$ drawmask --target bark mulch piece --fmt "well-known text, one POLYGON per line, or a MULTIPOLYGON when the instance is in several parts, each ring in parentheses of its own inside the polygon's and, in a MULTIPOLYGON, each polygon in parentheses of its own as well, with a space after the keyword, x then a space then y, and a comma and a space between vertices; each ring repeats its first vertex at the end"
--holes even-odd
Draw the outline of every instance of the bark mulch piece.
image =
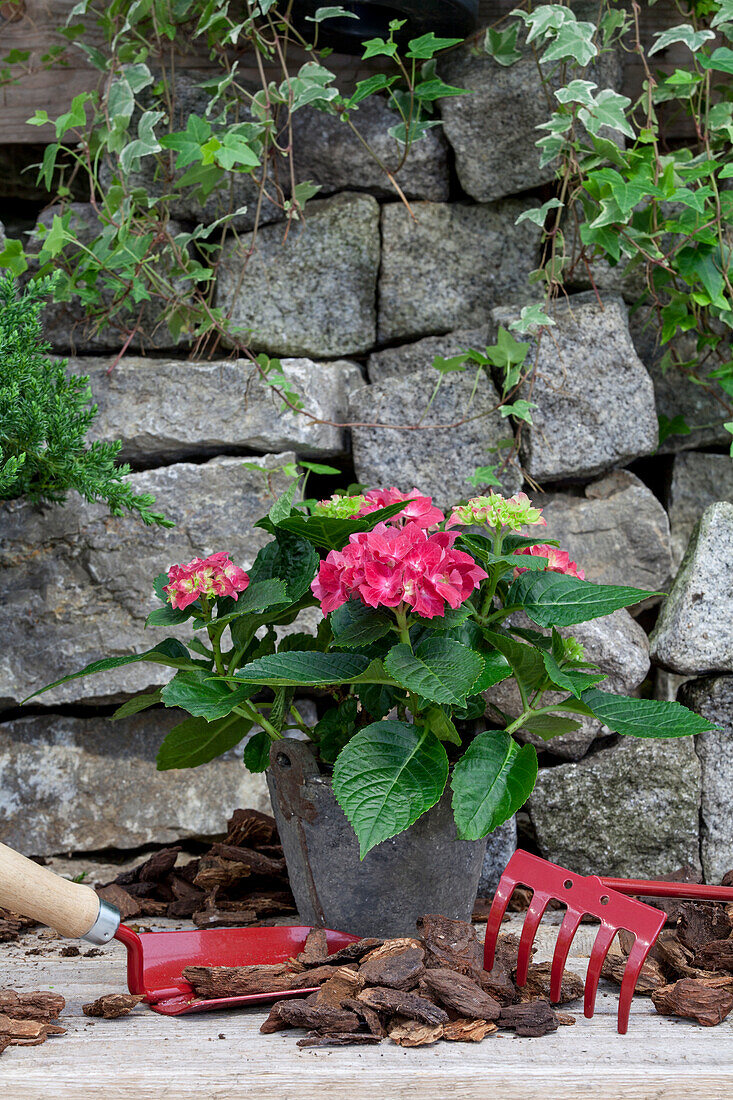
POLYGON ((106 1019, 115 1019, 129 1014, 144 999, 142 995, 112 993, 101 996, 93 1002, 83 1005, 82 1010, 87 1017, 98 1017, 106 1019))
POLYGON ((483 948, 472 925, 466 922, 451 919, 438 915, 430 914, 417 919, 417 928, 423 940, 426 952, 425 966, 429 968, 438 968, 445 967, 478 979, 483 971, 483 948))
POLYGON ((297 956, 295 961, 304 967, 322 965, 328 956, 327 938, 325 928, 321 927, 313 927, 307 935, 303 949, 297 956))
POLYGON ((415 1047, 433 1044, 443 1037, 444 1028, 442 1023, 432 1025, 413 1019, 401 1019, 397 1016, 390 1024, 388 1030, 389 1037, 397 1044, 404 1047, 415 1047))
MULTIPOLYGON (((527 983, 519 991, 521 1001, 525 1002, 543 999, 550 1002, 551 971, 552 967, 551 961, 529 965, 527 983)), ((562 974, 559 1004, 569 1004, 583 997, 585 988, 583 979, 572 971, 565 969, 562 974)))
POLYGON ((55 1023, 65 1005, 65 999, 59 994, 47 991, 18 992, 12 989, 0 989, 0 1054, 10 1045, 19 1046, 39 1045, 51 1036, 64 1034, 66 1029, 55 1023))
POLYGON ((484 991, 476 982, 464 975, 445 968, 437 968, 425 971, 424 983, 445 1008, 453 1010, 462 1017, 494 1021, 499 1018, 502 1007, 499 1002, 484 991))
POLYGON ((733 928, 723 905, 688 901, 681 905, 677 920, 676 930, 680 942, 695 954, 712 941, 725 941, 731 934, 733 928))
POLYGON ((657 1012, 664 1015, 673 1015, 694 1020, 702 1026, 716 1026, 724 1021, 733 1008, 733 982, 724 978, 684 978, 671 985, 664 986, 652 994, 652 999, 657 1012))
POLYGON ((442 1038, 447 1041, 458 1042, 478 1042, 498 1030, 496 1023, 481 1019, 466 1019, 460 1018, 444 1024, 442 1038))
POLYGON ((261 1033, 268 1034, 287 1027, 301 1027, 340 1034, 357 1030, 360 1026, 357 1014, 349 1010, 326 1005, 312 1005, 305 999, 294 998, 276 1002, 272 1007, 269 1015, 260 1028, 261 1033))
POLYGON ((430 1025, 442 1024, 448 1021, 448 1014, 441 1008, 425 998, 413 993, 405 992, 385 987, 365 987, 356 998, 369 1007, 381 1013, 406 1017, 430 1025))
POLYGON ((197 996, 206 999, 270 992, 274 993, 316 987, 335 975, 336 967, 324 966, 299 973, 294 972, 287 963, 235 967, 217 966, 191 966, 183 969, 182 975, 192 986, 197 996))
POLYGON ((409 992, 417 986, 422 976, 426 974, 424 963, 425 953, 421 947, 408 947, 394 954, 373 958, 362 963, 359 973, 364 985, 383 986, 409 992))
POLYGON ((204 854, 185 863, 179 861, 183 850, 177 846, 164 848, 147 857, 137 866, 120 874, 111 882, 96 886, 98 894, 120 910, 124 920, 142 916, 193 919, 196 926, 202 928, 247 926, 268 917, 295 913, 295 908, 274 818, 255 810, 239 809, 231 815, 224 840, 213 843, 204 854))
POLYGON ((22 916, 0 906, 0 943, 7 942, 12 942, 18 940, 21 934, 28 930, 39 926, 35 920, 22 916))
POLYGON ((503 1007, 498 1022, 498 1026, 512 1028, 520 1037, 539 1037, 555 1031, 559 1026, 557 1015, 546 1000, 539 1000, 531 1002, 503 1007))
POLYGON ((381 1042, 380 1038, 372 1034, 364 1033, 347 1033, 321 1034, 316 1031, 297 1041, 296 1045, 301 1048, 337 1046, 356 1045, 372 1045, 381 1042))
POLYGON ((715 939, 702 945, 694 954, 693 965, 702 969, 712 971, 725 971, 733 974, 733 939, 715 939))

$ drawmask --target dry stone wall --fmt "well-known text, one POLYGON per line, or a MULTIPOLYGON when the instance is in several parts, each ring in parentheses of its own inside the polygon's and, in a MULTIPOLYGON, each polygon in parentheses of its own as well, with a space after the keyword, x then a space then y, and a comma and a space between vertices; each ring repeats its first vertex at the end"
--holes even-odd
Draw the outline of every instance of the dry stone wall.
MULTIPOLYGON (((538 261, 539 229, 518 215, 545 198, 550 169, 538 170, 535 125, 545 117, 530 64, 504 69, 463 49, 446 61, 443 76, 473 91, 441 105, 443 124, 415 147, 396 176, 412 210, 408 210, 339 119, 307 108, 294 117, 294 140, 301 150, 297 178, 318 182, 322 191, 286 236, 279 210, 267 208, 255 241, 246 210, 218 271, 215 303, 251 334, 251 347, 282 358, 282 372, 302 397, 310 418, 287 410, 246 361, 226 357, 192 361, 185 343, 174 346, 149 309, 141 333, 110 372, 122 344, 115 332, 90 337, 74 304, 48 307, 45 320, 50 341, 73 370, 87 373, 100 410, 94 437, 121 439, 137 490, 151 491, 176 527, 154 531, 73 498, 65 508, 4 503, 0 513, 0 837, 32 854, 142 845, 215 832, 235 804, 267 805, 264 783, 244 771, 238 750, 196 771, 155 773, 154 752, 178 715, 160 708, 111 724, 112 704, 161 681, 159 668, 142 664, 62 686, 21 711, 20 700, 52 679, 100 657, 140 651, 156 640, 143 632, 153 577, 172 563, 224 549, 243 567, 251 563, 265 535, 251 524, 268 506, 268 483, 243 463, 253 460, 271 469, 270 489, 284 484, 279 468, 298 457, 330 462, 344 475, 319 482, 325 494, 354 480, 430 492, 442 507, 473 492, 467 479, 514 430, 497 412, 496 378, 448 373, 426 417, 424 407, 437 377, 431 361, 486 344, 537 294, 527 280, 538 261)), ((556 308, 554 337, 540 348, 533 424, 502 476, 506 493, 525 488, 545 510, 548 536, 558 539, 592 580, 670 592, 649 642, 661 599, 573 630, 608 675, 611 690, 669 696, 684 679, 683 698, 720 727, 697 742, 622 740, 594 721, 550 744, 540 743, 541 779, 525 811, 491 839, 483 883, 490 890, 518 835, 545 855, 582 871, 660 875, 689 862, 714 877, 731 865, 729 793, 733 786, 733 598, 721 576, 733 541, 733 474, 724 449, 723 412, 694 377, 674 377, 661 369, 661 353, 641 311, 628 316, 635 285, 610 269, 599 280, 601 301, 584 286, 556 308), (683 412, 694 430, 658 445, 657 418, 683 412)), ((359 110, 361 127, 388 166, 399 163, 387 105, 376 100, 359 110)), ((0 213, 15 233, 28 222, 29 191, 18 209, 9 158, 0 213)), ((214 197, 204 205, 174 207, 183 227, 220 214, 214 197)), ((603 58, 602 85, 624 88, 619 58, 603 58)), ((201 92, 181 75, 181 103, 196 111, 201 92)), ((78 202, 72 212, 78 225, 92 227, 93 209, 78 202)), ((155 195, 162 181, 141 177, 139 183, 155 195)), ((36 195, 33 216, 53 217, 36 195)), ((237 199, 252 205, 247 181, 237 199)), ((315 720, 315 704, 306 699, 301 706, 315 720)))

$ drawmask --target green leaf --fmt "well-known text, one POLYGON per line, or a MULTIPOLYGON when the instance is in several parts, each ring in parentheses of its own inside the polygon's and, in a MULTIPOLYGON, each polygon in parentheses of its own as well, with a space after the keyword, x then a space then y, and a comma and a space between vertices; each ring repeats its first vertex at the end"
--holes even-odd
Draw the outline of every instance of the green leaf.
POLYGON ((578 699, 583 691, 606 678, 605 674, 600 673, 596 674, 561 668, 554 656, 548 652, 542 652, 542 659, 549 678, 553 684, 562 689, 568 691, 578 699))
POLYGON ((84 676, 108 671, 131 664, 141 662, 150 662, 176 668, 197 668, 196 664, 183 644, 175 639, 166 639, 142 653, 113 658, 107 658, 93 662, 80 671, 57 680, 33 693, 23 700, 23 705, 33 698, 62 684, 84 676))
POLYGON ((478 654, 460 643, 445 637, 438 636, 427 639, 413 652, 407 644, 401 643, 393 647, 387 655, 384 662, 387 672, 402 686, 426 699, 439 703, 463 704, 473 685, 483 670, 483 662, 478 654))
POLYGON ((524 572, 511 585, 507 598, 507 604, 522 606, 526 614, 538 625, 546 627, 554 626, 560 627, 586 621, 607 615, 620 608, 634 605, 654 594, 646 591, 624 586, 608 585, 599 585, 566 575, 550 572, 524 572))
POLYGON ((593 23, 582 21, 575 21, 574 15, 572 21, 567 19, 559 29, 555 37, 545 49, 540 58, 542 63, 570 59, 575 60, 579 66, 586 67, 597 54, 598 50, 593 40, 596 29, 593 23))
POLYGON ((676 43, 683 43, 693 52, 699 50, 705 42, 715 38, 715 34, 712 30, 704 29, 696 31, 690 23, 684 23, 655 34, 655 41, 647 50, 648 57, 676 43))
POLYGON ((461 38, 439 38, 431 31, 410 41, 405 56, 409 58, 429 60, 437 53, 461 42, 461 38))
MULTIPOLYGON (((289 598, 285 581, 278 578, 263 579, 251 582, 244 593, 239 596, 236 609, 231 615, 259 612, 280 604, 288 604, 289 598)), ((215 623, 221 620, 216 619, 215 623)))
POLYGON ((358 707, 358 700, 352 696, 327 712, 314 728, 313 735, 318 742, 319 754, 322 761, 328 764, 334 764, 341 751, 351 738, 356 730, 358 707))
POLYGON ((272 523, 277 526, 292 514, 294 497, 299 485, 298 480, 293 480, 286 490, 279 496, 270 509, 268 515, 272 523))
POLYGON ((545 224, 548 212, 553 209, 563 208, 565 204, 555 197, 548 200, 539 207, 533 207, 520 213, 515 220, 515 225, 518 225, 525 221, 529 221, 537 225, 542 228, 545 224))
POLYGON ((398 502, 369 514, 359 519, 343 519, 316 515, 307 517, 299 514, 293 514, 282 520, 277 526, 278 530, 284 530, 292 533, 323 549, 342 549, 353 533, 372 530, 375 525, 392 517, 404 508, 404 502, 398 502))
POLYGON ((714 51, 710 57, 701 56, 697 62, 704 68, 726 73, 733 74, 733 49, 726 47, 720 47, 714 51))
POLYGON ((558 736, 575 731, 581 727, 581 723, 572 719, 552 714, 543 714, 537 713, 527 716, 522 723, 522 728, 538 735, 544 740, 550 740, 558 736))
POLYGON ((362 55, 362 59, 366 59, 377 56, 382 56, 395 57, 398 49, 397 45, 393 42, 386 42, 382 37, 378 37, 363 43, 364 51, 362 55))
POLYGON ((156 691, 136 696, 128 700, 117 708, 111 716, 111 720, 115 721, 141 712, 161 702, 161 694, 160 689, 156 691))
POLYGON ((583 691, 582 700, 608 728, 619 734, 644 738, 692 736, 718 728, 714 724, 676 702, 651 700, 617 695, 594 688, 583 691))
POLYGON ((264 772, 269 765, 269 756, 271 741, 267 733, 263 730, 252 735, 244 746, 243 761, 249 771, 255 773, 264 772))
POLYGON ((383 610, 366 607, 360 600, 352 599, 331 613, 330 621, 334 637, 334 644, 341 648, 360 648, 380 639, 390 632, 394 624, 394 618, 383 610))
POLYGON ((368 658, 362 655, 345 653, 324 653, 316 651, 276 653, 248 663, 236 673, 234 680, 265 686, 315 686, 347 682, 364 673, 370 665, 368 658))
POLYGON ((449 742, 458 746, 462 744, 461 738, 453 722, 443 707, 435 705, 427 709, 421 719, 435 736, 441 741, 449 742))
POLYGON ((522 54, 517 48, 517 42, 519 27, 519 23, 515 23, 505 31, 499 31, 488 27, 484 41, 484 51, 500 65, 508 67, 521 60, 522 54))
POLYGON ((480 652, 485 667, 472 688, 472 694, 478 694, 506 679, 512 674, 512 668, 505 656, 499 650, 494 649, 480 652))
POLYGON ((386 720, 369 725, 353 736, 337 758, 333 775, 333 792, 358 836, 361 859, 376 845, 408 828, 425 812, 438 802, 444 790, 448 775, 448 759, 443 745, 429 730, 397 721, 386 720))
POLYGON ((208 722, 225 717, 232 712, 234 708, 254 694, 252 687, 246 685, 232 691, 225 682, 211 678, 213 674, 209 669, 180 670, 161 691, 161 699, 166 707, 180 707, 195 716, 205 718, 208 722))
POLYGON ((464 755, 454 767, 451 785, 453 796, 453 811, 459 837, 466 840, 476 840, 490 833, 519 810, 534 789, 538 770, 536 749, 530 744, 520 747, 506 732, 484 731, 476 736, 464 755))
POLYGON ((283 580, 286 586, 288 598, 294 602, 300 599, 308 590, 319 566, 319 555, 309 541, 279 529, 274 540, 260 550, 250 572, 250 587, 257 583, 269 580, 283 580))
POLYGON ((509 636, 486 630, 485 634, 486 640, 502 653, 510 665, 517 679, 526 691, 534 691, 542 684, 546 677, 546 673, 542 657, 542 652, 532 645, 519 642, 509 636))
POLYGON ((183 610, 173 608, 169 603, 166 606, 156 609, 150 613, 146 620, 145 626, 180 625, 194 615, 195 605, 191 605, 183 610))
POLYGON ((319 23, 332 18, 349 18, 358 20, 359 16, 353 12, 349 11, 343 7, 338 6, 329 6, 318 8, 313 16, 305 16, 306 21, 319 23))
POLYGON ((173 728, 164 739, 158 753, 156 763, 159 771, 195 767, 210 761, 235 747, 247 734, 251 728, 252 723, 238 715, 232 715, 209 723, 199 717, 189 718, 173 728))

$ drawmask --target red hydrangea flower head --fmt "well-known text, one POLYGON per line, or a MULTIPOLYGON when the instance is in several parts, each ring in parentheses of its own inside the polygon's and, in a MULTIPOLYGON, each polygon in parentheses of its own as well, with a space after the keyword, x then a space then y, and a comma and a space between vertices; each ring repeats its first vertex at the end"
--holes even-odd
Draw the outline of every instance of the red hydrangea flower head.
POLYGON ((444 615, 446 602, 452 609, 460 606, 487 575, 470 555, 453 548, 457 533, 445 532, 428 533, 418 522, 410 521, 399 527, 380 522, 372 531, 355 534, 341 551, 331 551, 322 563, 311 587, 325 615, 355 597, 367 606, 395 608, 403 604, 426 618, 444 615))
MULTIPOLYGON (((576 563, 570 560, 568 552, 546 544, 540 544, 514 551, 518 555, 528 555, 547 558, 548 563, 544 571, 552 571, 575 577, 584 581, 585 577, 584 570, 578 568, 576 563)), ((514 572, 516 576, 527 571, 526 568, 517 567, 514 572)))
POLYGON ((391 488, 371 490, 365 494, 365 501, 356 516, 363 516, 404 500, 406 506, 387 522, 391 524, 402 524, 413 522, 426 529, 434 527, 443 522, 446 516, 434 505, 431 497, 422 495, 416 487, 408 493, 404 493, 394 487, 391 488))
POLYGON ((196 558, 186 564, 172 565, 168 571, 168 584, 163 589, 174 608, 183 610, 202 596, 213 598, 229 595, 237 601, 239 593, 245 591, 249 584, 249 576, 245 571, 234 565, 226 552, 219 552, 204 559, 196 558))

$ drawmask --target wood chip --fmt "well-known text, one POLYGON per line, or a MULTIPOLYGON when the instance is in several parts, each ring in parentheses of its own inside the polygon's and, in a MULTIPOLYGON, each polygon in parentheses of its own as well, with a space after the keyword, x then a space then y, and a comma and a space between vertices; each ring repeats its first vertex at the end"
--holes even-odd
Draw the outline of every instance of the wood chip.
POLYGON ((694 956, 693 965, 709 971, 726 971, 733 974, 733 939, 715 939, 701 946, 694 956))
POLYGON ((572 1014, 556 1012, 556 1016, 559 1026, 573 1026, 576 1022, 576 1017, 572 1014))
POLYGON ((286 867, 284 859, 273 859, 251 848, 228 844, 214 843, 211 849, 212 854, 228 861, 240 863, 245 866, 250 874, 277 877, 286 874, 286 867))
POLYGON ((253 809, 236 809, 229 820, 225 843, 236 846, 247 844, 249 846, 270 844, 278 839, 276 823, 274 817, 253 809))
POLYGON ((122 886, 113 883, 95 890, 99 897, 119 910, 122 921, 128 920, 141 914, 141 902, 128 893, 122 886))
POLYGON ((191 966, 183 969, 182 975, 192 986, 198 998, 207 999, 270 992, 276 993, 317 987, 334 975, 335 967, 325 966, 295 974, 285 962, 276 964, 235 967, 220 967, 191 966))
POLYGON ((342 1003, 342 1007, 350 1010, 356 1013, 365 1023, 371 1034, 381 1037, 386 1037, 387 1032, 377 1012, 361 1001, 355 998, 345 998, 342 1003))
POLYGON ((249 908, 230 910, 223 910, 215 906, 193 913, 192 918, 194 924, 199 928, 242 927, 257 923, 258 917, 256 910, 249 908))
POLYGON ((57 1019, 65 1007, 66 1002, 62 995, 49 991, 17 992, 12 989, 0 989, 0 1013, 16 1019, 51 1020, 57 1019))
POLYGON ((328 955, 328 946, 325 928, 315 927, 308 932, 303 949, 296 957, 297 962, 306 967, 321 965, 326 959, 328 955))
POLYGON ((218 856, 206 856, 201 859, 197 873, 194 880, 194 884, 206 892, 230 887, 250 875, 250 870, 246 865, 240 862, 225 860, 218 856))
POLYGON ((664 986, 652 994, 652 1001, 657 1012, 664 1015, 673 1015, 696 1020, 701 1026, 715 1026, 723 1022, 733 1008, 733 988, 730 983, 726 985, 720 983, 720 979, 706 979, 684 978, 671 985, 664 986))
MULTIPOLYGON (((423 950, 423 944, 421 940, 414 937, 400 937, 386 940, 375 940, 373 948, 363 953, 361 962, 383 959, 399 953, 408 948, 417 948, 423 950)), ((363 940, 359 943, 367 944, 369 940, 363 940)))
POLYGON ((359 1018, 354 1012, 328 1005, 312 1005, 306 999, 295 998, 276 1002, 272 1007, 269 1015, 260 1028, 260 1033, 267 1034, 289 1027, 300 1027, 341 1034, 358 1030, 360 1023, 359 1018))
POLYGON ((382 1041, 381 1037, 371 1034, 358 1033, 328 1034, 322 1034, 315 1032, 298 1040, 296 1044, 299 1048, 357 1045, 375 1045, 382 1041))
POLYGON ((557 1016, 547 1001, 539 1000, 533 1002, 507 1006, 502 1008, 498 1023, 499 1027, 512 1028, 520 1037, 539 1037, 557 1030, 559 1023, 557 1016))
POLYGON ((0 1035, 10 1040, 11 1045, 39 1045, 45 1041, 48 1036, 48 1025, 46 1021, 27 1019, 15 1019, 5 1014, 0 1014, 0 1035))
MULTIPOLYGON (((635 987, 635 993, 650 996, 654 992, 667 984, 668 979, 661 965, 656 959, 649 958, 644 962, 635 987)), ((619 985, 621 984, 626 968, 628 956, 612 949, 605 957, 601 971, 602 977, 619 985)))
POLYGON ((439 968, 444 967, 464 974, 477 980, 483 970, 483 947, 478 940, 475 929, 469 923, 431 914, 419 918, 417 922, 418 930, 423 938, 426 951, 425 965, 429 968, 439 968))
POLYGON ((448 1015, 443 1009, 424 998, 416 994, 383 987, 367 987, 358 994, 358 1000, 379 1012, 383 1012, 418 1020, 424 1023, 432 1025, 448 1022, 448 1015))
POLYGON ((426 973, 424 963, 425 953, 423 949, 418 947, 409 947, 381 958, 372 958, 362 963, 359 969, 359 976, 364 985, 382 986, 407 991, 415 988, 422 976, 426 973))
POLYGON ((178 855, 181 851, 181 847, 168 847, 156 852, 137 869, 137 882, 157 883, 163 880, 173 869, 176 863, 178 855))
POLYGON ((712 941, 727 940, 733 930, 723 905, 686 901, 681 905, 677 921, 676 932, 681 943, 695 953, 712 941))
POLYGON ((415 1019, 403 1019, 396 1017, 388 1026, 388 1034, 390 1039, 397 1044, 404 1047, 415 1047, 434 1044, 443 1036, 443 1024, 432 1025, 420 1022, 415 1019))
POLYGON ((444 1024, 442 1038, 448 1041, 459 1042, 478 1042, 482 1040, 488 1035, 498 1031, 496 1023, 487 1020, 477 1019, 464 1019, 460 1018, 444 1024))
MULTIPOLYGON (((520 1001, 524 1002, 539 999, 550 1001, 550 992, 552 963, 547 962, 529 965, 528 972, 527 984, 519 990, 520 1001)), ((583 979, 572 971, 565 969, 562 976, 559 1001, 552 1003, 566 1004, 571 1003, 583 997, 585 988, 583 979)))
POLYGON ((101 996, 93 1002, 83 1005, 82 1010, 85 1015, 91 1017, 100 1017, 106 1019, 114 1019, 127 1015, 140 1003, 145 999, 142 995, 112 993, 101 996))
POLYGON ((445 968, 425 970, 424 983, 445 1007, 453 1010, 463 1017, 493 1021, 500 1017, 501 1004, 488 994, 475 982, 467 976, 445 968))
MULTIPOLYGON (((380 949, 384 942, 383 940, 374 938, 365 938, 347 945, 327 957, 329 965, 351 962, 357 962, 366 958, 371 958, 374 954, 375 950, 380 949)), ((420 946, 419 941, 411 940, 410 944, 420 946)))
POLYGON ((356 970, 348 967, 337 967, 333 976, 327 979, 309 999, 314 1005, 329 1005, 333 1007, 341 1007, 346 1000, 355 996, 361 987, 359 975, 356 970))

